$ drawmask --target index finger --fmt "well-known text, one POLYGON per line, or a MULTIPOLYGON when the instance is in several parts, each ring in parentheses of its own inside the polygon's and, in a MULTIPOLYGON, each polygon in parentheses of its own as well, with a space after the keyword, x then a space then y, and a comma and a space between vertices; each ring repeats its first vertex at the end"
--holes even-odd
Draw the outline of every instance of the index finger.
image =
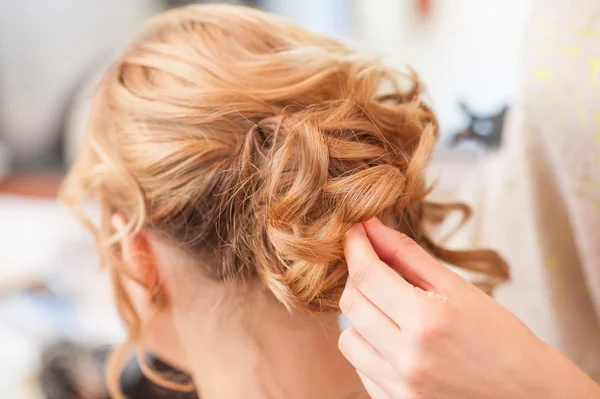
POLYGON ((414 299, 414 287, 400 276, 397 272, 381 261, 368 239, 365 229, 361 224, 355 224, 346 234, 344 242, 344 250, 350 277, 363 295, 392 320, 399 325, 401 308, 410 307, 414 299))
POLYGON ((456 277, 455 273, 445 267, 417 243, 402 233, 388 227, 376 218, 374 218, 364 223, 364 227, 372 247, 381 259, 403 275, 413 285, 427 291, 432 291, 441 294, 446 294, 445 285, 449 278, 456 277))

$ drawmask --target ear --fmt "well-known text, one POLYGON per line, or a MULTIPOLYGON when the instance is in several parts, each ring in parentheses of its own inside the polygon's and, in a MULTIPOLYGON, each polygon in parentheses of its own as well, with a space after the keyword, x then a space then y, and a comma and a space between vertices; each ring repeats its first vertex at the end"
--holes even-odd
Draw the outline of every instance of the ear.
POLYGON ((147 233, 143 231, 133 234, 129 231, 130 227, 124 217, 118 214, 114 214, 111 218, 111 226, 121 237, 120 241, 121 249, 121 260, 126 276, 124 279, 124 284, 131 299, 142 317, 144 312, 158 304, 157 297, 162 289, 160 285, 161 281, 156 257, 153 251, 151 239, 147 233))
POLYGON ((172 307, 168 302, 167 281, 168 275, 159 255, 159 244, 148 232, 143 230, 135 234, 130 233, 131 227, 122 215, 116 214, 111 216, 111 226, 116 233, 120 234, 121 260, 126 276, 122 279, 123 285, 139 317, 143 327, 143 341, 147 348, 164 360, 182 369, 187 368, 184 363, 185 353, 181 347, 172 318, 172 307))

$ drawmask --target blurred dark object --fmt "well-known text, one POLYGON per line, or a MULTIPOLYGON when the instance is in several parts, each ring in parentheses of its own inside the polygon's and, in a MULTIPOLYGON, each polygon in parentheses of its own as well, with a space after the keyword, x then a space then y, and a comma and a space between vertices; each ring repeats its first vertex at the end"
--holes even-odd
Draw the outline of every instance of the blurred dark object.
POLYGON ((68 342, 60 342, 49 348, 42 355, 43 370, 39 379, 45 396, 49 399, 73 399, 78 398, 101 399, 108 398, 105 389, 103 379, 103 364, 106 358, 107 352, 103 349, 89 350, 78 347, 68 342))
POLYGON ((478 115, 474 112, 464 103, 460 103, 460 107, 470 120, 467 128, 456 134, 452 139, 451 146, 456 146, 466 141, 472 141, 484 146, 487 149, 495 150, 501 147, 505 117, 509 107, 505 106, 496 114, 484 116, 478 115))
MULTIPOLYGON (((105 383, 105 365, 110 352, 110 348, 87 348, 68 342, 59 342, 47 349, 42 356, 43 365, 40 380, 43 393, 47 399, 109 399, 105 383)), ((122 391, 128 399, 158 399, 162 398, 177 399, 199 399, 195 393, 183 393, 171 391, 158 386, 147 379, 143 374, 136 359, 132 358, 121 374, 121 383, 122 391)), ((150 357, 149 361, 152 368, 163 373, 178 373, 174 369, 157 359, 150 357)))

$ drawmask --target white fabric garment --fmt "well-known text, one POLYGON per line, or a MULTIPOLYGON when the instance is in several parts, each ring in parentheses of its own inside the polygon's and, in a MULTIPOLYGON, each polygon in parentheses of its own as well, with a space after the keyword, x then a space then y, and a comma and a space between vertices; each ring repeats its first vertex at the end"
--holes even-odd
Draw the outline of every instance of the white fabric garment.
POLYGON ((512 109, 506 129, 503 150, 488 161, 476 191, 476 243, 470 243, 495 248, 503 254, 511 266, 512 280, 498 290, 496 298, 532 328, 537 335, 560 350, 598 381, 600 376, 600 3, 596 0, 546 0, 536 5, 524 44, 521 94, 512 109))

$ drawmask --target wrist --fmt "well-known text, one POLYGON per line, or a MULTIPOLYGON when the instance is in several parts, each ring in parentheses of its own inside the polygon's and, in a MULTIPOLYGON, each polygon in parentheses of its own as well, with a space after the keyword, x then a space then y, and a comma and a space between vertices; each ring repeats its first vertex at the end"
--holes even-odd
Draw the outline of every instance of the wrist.
POLYGON ((530 373, 532 378, 529 393, 525 396, 530 399, 562 399, 566 398, 579 399, 600 399, 600 386, 582 370, 573 363, 563 354, 555 348, 540 341, 541 345, 539 360, 537 370, 531 370, 530 373))

